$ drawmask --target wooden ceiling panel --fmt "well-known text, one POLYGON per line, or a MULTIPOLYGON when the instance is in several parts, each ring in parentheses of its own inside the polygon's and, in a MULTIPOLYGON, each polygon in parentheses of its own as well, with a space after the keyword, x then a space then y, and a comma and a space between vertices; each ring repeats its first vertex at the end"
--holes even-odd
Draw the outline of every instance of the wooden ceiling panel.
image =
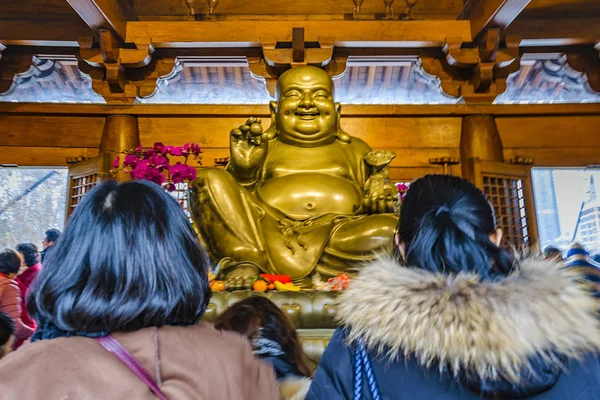
MULTIPOLYGON (((216 8, 214 13, 224 15, 335 15, 352 14, 353 4, 351 0, 298 0, 294 1, 270 0, 222 0, 216 8)), ((184 0, 134 0, 134 8, 138 16, 156 17, 163 16, 183 16, 188 15, 188 8, 184 0)), ((420 0, 414 10, 414 15, 429 15, 433 17, 454 19, 460 12, 463 6, 463 0, 420 0)), ((382 0, 366 0, 361 8, 361 13, 366 15, 385 12, 385 7, 382 0)), ((194 5, 198 13, 206 13, 208 8, 205 0, 195 0, 194 5)), ((405 6, 404 1, 398 0, 393 5, 395 14, 403 13, 405 6)))

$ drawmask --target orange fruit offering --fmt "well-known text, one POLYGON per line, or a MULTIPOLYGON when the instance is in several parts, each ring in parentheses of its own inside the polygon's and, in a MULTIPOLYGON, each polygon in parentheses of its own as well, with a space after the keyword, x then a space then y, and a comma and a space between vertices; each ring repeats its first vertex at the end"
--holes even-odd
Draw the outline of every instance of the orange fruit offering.
POLYGON ((264 281, 262 280, 258 280, 254 282, 253 286, 253 290, 256 291, 260 292, 264 292, 267 290, 268 284, 264 281))
POLYGON ((270 282, 267 286, 268 291, 269 290, 273 290, 275 289, 275 285, 271 283, 270 282))
POLYGON ((225 291, 226 287, 225 288, 225 283, 222 281, 214 280, 210 282, 210 287, 212 291, 225 291))

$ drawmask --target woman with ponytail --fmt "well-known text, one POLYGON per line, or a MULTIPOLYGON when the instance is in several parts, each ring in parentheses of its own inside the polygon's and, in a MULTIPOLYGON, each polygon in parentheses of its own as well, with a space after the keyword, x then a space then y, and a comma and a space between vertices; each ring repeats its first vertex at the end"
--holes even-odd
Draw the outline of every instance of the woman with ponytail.
POLYGON ((490 398, 497 399, 521 398, 547 400, 572 399, 583 400, 600 399, 600 365, 597 354, 600 349, 600 324, 596 316, 597 304, 592 294, 586 291, 577 272, 563 269, 555 261, 530 258, 515 260, 501 249, 502 232, 497 226, 492 206, 481 191, 466 180, 446 175, 429 175, 413 182, 402 203, 395 241, 395 252, 363 267, 360 274, 338 301, 337 317, 340 324, 322 358, 307 399, 371 399, 449 400, 490 398))

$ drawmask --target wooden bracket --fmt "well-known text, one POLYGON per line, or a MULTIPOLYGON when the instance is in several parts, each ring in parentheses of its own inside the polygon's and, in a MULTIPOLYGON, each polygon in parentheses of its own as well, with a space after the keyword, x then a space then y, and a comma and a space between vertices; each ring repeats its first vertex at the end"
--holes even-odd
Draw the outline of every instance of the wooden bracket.
POLYGON ((12 46, 7 46, 0 42, 0 94, 8 91, 11 87, 13 83, 15 75, 27 72, 31 67, 33 63, 33 58, 35 54, 34 50, 20 51, 13 51, 12 46))
POLYGON ((174 65, 174 60, 166 63, 162 60, 153 59, 154 48, 152 43, 136 43, 133 49, 121 44, 111 31, 107 29, 100 29, 96 38, 80 38, 80 69, 92 76, 92 88, 109 102, 118 102, 131 103, 139 96, 145 96, 150 94, 155 90, 157 77, 156 71, 157 65, 161 65, 160 74, 164 75, 171 71, 174 65))
POLYGON ((332 60, 335 38, 329 37, 318 37, 318 48, 307 47, 304 38, 304 28, 292 28, 292 39, 291 48, 288 46, 282 46, 278 49, 278 40, 271 38, 261 38, 261 43, 263 52, 263 56, 267 65, 277 68, 284 68, 288 69, 296 66, 311 65, 319 67, 324 67, 332 60))
POLYGON ((586 48, 576 53, 567 54, 567 62, 571 68, 579 72, 586 74, 590 88, 596 92, 600 92, 600 42, 596 44, 595 48, 586 48))
POLYGON ((254 57, 248 57, 249 67, 252 73, 265 79, 268 91, 273 95, 278 77, 287 70, 294 67, 308 65, 323 68, 332 76, 337 76, 345 71, 347 57, 333 59, 333 53, 335 42, 335 38, 331 37, 319 37, 316 48, 312 42, 309 47, 304 38, 304 28, 293 28, 291 47, 289 42, 280 42, 276 39, 272 38, 261 38, 262 54, 262 58, 254 57))
POLYGON ((463 43, 458 39, 448 38, 442 49, 443 57, 424 57, 422 61, 425 71, 440 78, 442 87, 445 93, 455 97, 462 96, 466 102, 491 102, 506 89, 506 80, 509 74, 518 70, 520 66, 519 38, 511 37, 502 38, 499 29, 489 29, 478 43, 463 43))

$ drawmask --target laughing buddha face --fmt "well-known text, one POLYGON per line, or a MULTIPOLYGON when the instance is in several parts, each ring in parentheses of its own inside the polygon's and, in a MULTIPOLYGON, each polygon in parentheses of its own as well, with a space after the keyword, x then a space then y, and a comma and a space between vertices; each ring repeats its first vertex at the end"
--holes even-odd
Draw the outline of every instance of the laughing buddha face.
POLYGON ((333 83, 327 72, 315 67, 296 67, 282 74, 278 81, 276 92, 277 102, 272 102, 271 106, 275 114, 277 130, 280 140, 296 145, 309 147, 327 144, 335 140, 338 128, 337 124, 340 105, 334 102, 333 95, 333 83))

